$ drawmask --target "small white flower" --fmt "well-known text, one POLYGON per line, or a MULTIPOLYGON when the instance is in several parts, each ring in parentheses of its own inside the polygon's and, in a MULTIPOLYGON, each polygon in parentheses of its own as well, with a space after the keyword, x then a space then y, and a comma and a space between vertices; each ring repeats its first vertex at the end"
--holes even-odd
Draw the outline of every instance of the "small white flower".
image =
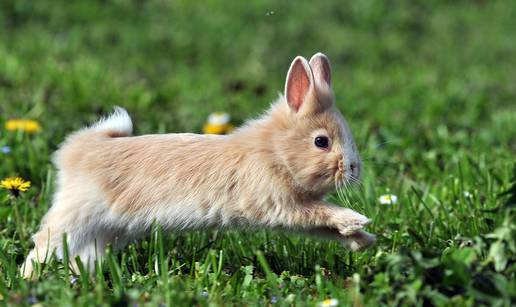
POLYGON ((473 197, 472 193, 471 193, 468 191, 464 191, 463 194, 465 198, 471 198, 473 197))
POLYGON ((212 125, 224 125, 228 124, 230 120, 230 116, 228 113, 222 112, 215 112, 211 114, 210 114, 208 118, 208 123, 212 125))
POLYGON ((334 307, 339 305, 339 301, 336 299, 327 299, 321 302, 320 302, 318 306, 321 307, 334 307))
POLYGON ((390 194, 387 194, 380 196, 379 200, 380 204, 386 205, 391 204, 396 204, 398 199, 396 195, 390 194))

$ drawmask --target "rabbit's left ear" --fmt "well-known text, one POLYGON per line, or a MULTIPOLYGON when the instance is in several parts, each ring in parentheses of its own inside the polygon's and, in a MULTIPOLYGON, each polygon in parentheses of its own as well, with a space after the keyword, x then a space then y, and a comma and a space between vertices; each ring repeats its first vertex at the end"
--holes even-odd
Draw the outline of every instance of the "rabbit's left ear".
POLYGON ((297 56, 292 63, 287 74, 285 89, 285 95, 287 102, 291 109, 297 112, 306 104, 305 101, 308 97, 312 96, 314 79, 310 66, 306 59, 300 56, 297 56))
POLYGON ((324 54, 319 52, 312 56, 309 62, 311 68, 313 73, 315 82, 322 85, 324 83, 329 87, 331 87, 331 70, 330 63, 328 59, 324 54))

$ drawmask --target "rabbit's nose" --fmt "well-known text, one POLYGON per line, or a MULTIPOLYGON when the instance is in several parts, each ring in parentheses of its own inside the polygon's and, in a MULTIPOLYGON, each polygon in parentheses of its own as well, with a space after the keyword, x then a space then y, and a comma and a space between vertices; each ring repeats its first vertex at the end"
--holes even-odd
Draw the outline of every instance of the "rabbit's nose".
POLYGON ((350 168, 352 175, 357 176, 359 175, 360 171, 360 164, 358 163, 353 162, 351 163, 350 164, 350 168))

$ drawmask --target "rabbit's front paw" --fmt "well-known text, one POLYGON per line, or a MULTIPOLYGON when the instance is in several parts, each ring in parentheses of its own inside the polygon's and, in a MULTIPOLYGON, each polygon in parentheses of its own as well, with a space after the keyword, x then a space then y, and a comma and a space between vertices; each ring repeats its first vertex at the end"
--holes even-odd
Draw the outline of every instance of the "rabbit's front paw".
POLYGON ((359 230, 349 236, 344 237, 341 240, 342 244, 348 249, 354 252, 362 251, 373 245, 376 241, 376 236, 367 232, 363 230, 359 230))
POLYGON ((335 218, 335 225, 340 234, 347 236, 351 235, 359 230, 363 228, 371 222, 367 217, 354 211, 350 209, 342 209, 339 213, 335 218))

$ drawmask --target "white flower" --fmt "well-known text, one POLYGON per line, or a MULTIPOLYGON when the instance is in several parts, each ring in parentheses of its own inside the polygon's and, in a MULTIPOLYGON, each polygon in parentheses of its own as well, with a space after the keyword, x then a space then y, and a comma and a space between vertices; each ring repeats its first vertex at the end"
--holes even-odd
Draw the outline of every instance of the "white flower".
POLYGON ((321 307, 334 307, 339 305, 339 301, 336 299, 327 299, 321 302, 320 302, 318 306, 321 307))
POLYGON ((208 118, 208 123, 212 125, 224 125, 228 124, 230 120, 230 116, 228 113, 222 112, 215 112, 211 114, 210 114, 208 118))
POLYGON ((398 199, 396 195, 390 194, 387 194, 380 196, 379 200, 380 204, 386 205, 391 204, 396 204, 398 199))
POLYGON ((471 193, 468 191, 464 191, 463 194, 465 198, 471 198, 473 197, 472 193, 471 193))

